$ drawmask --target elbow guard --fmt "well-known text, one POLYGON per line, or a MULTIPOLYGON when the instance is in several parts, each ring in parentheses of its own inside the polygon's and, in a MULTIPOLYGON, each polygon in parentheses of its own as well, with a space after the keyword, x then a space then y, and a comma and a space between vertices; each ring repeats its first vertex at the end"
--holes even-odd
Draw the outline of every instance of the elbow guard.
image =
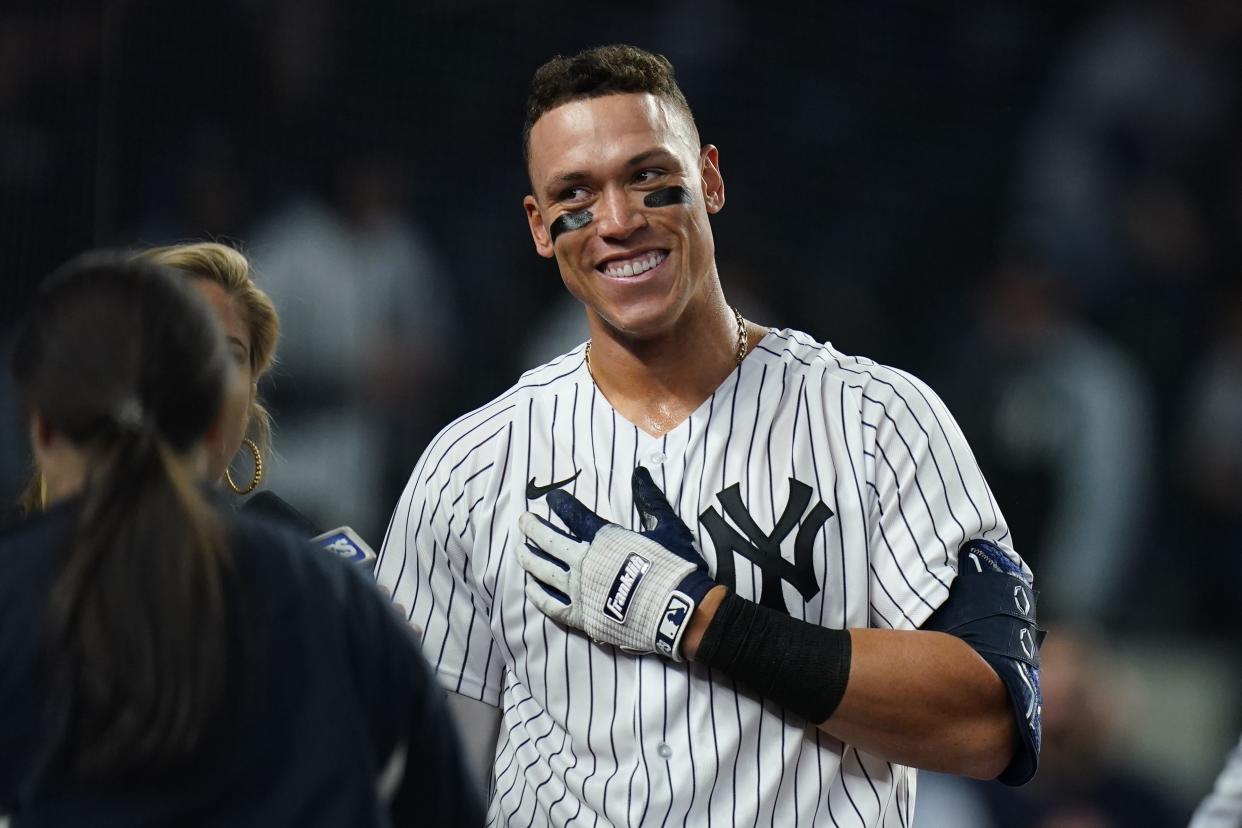
POLYGON ((1030 780, 1037 769, 1041 734, 1041 696, 1039 682, 1039 647, 1045 634, 1036 625, 1036 593, 1023 571, 994 544, 985 540, 971 540, 959 550, 957 576, 950 588, 950 595, 921 628, 948 633, 960 638, 980 654, 1000 677, 1009 694, 1018 726, 1019 746, 1011 762, 997 779, 1006 785, 1020 785, 1030 780))

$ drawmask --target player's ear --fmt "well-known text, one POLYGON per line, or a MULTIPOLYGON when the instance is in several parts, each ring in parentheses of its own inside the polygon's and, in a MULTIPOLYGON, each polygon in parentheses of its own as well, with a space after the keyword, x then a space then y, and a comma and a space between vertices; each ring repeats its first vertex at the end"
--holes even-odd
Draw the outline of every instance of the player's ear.
POLYGON ((708 213, 713 214, 717 213, 723 208, 725 201, 725 193, 723 179, 720 170, 718 149, 714 145, 705 144, 700 151, 700 168, 704 201, 708 213))
POLYGON ((544 223, 543 218, 536 201, 533 195, 527 195, 523 200, 523 205, 525 209, 531 234, 538 254, 546 258, 551 258, 555 255, 551 238, 544 223))

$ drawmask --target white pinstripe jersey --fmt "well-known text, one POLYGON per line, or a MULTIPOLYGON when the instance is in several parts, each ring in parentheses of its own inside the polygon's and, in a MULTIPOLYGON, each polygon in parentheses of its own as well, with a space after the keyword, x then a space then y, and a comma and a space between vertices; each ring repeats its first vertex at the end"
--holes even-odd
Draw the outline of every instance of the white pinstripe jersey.
POLYGON ((548 620, 523 596, 524 573, 515 560, 518 516, 526 509, 550 517, 544 497, 527 501, 527 486, 558 483, 608 520, 638 529, 629 482, 635 465, 645 464, 693 532, 714 576, 746 598, 778 606, 795 617, 830 627, 916 628, 944 601, 955 572, 957 548, 966 540, 985 536, 1009 551, 1006 525, 959 429, 933 391, 906 373, 841 353, 798 332, 772 330, 688 420, 664 436, 652 437, 619 416, 591 381, 581 347, 524 375, 513 389, 448 426, 425 451, 395 511, 377 566, 377 577, 423 630, 424 651, 447 689, 502 708, 489 813, 491 825, 911 826, 915 772, 842 744, 800 718, 704 666, 628 655, 548 620))

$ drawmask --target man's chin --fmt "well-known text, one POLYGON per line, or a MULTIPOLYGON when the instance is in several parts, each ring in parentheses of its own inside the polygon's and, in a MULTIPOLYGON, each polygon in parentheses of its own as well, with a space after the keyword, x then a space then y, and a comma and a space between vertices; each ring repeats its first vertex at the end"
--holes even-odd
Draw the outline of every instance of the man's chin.
POLYGON ((605 309, 597 314, 607 328, 615 332, 619 338, 640 340, 658 337, 665 334, 676 326, 678 315, 673 308, 663 304, 658 306, 630 307, 614 307, 605 309))

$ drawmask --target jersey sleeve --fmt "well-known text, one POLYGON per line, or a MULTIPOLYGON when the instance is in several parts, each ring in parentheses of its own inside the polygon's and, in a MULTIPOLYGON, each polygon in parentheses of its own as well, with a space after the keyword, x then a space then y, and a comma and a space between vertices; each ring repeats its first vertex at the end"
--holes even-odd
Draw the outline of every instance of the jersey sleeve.
POLYGON ((881 366, 870 366, 859 397, 869 498, 869 564, 872 626, 902 629, 918 629, 946 598, 956 574, 958 549, 972 539, 990 539, 1030 574, 1012 548, 1008 528, 960 428, 938 396, 921 381, 903 372, 881 366))
POLYGON ((490 514, 499 484, 493 452, 506 450, 506 426, 492 421, 483 429, 467 429, 457 423, 437 437, 417 466, 394 511, 376 566, 376 581, 404 611, 421 640, 423 652, 443 688, 496 706, 499 702, 501 662, 490 627, 491 599, 476 572, 486 562, 475 559, 475 542, 486 543, 486 529, 481 534, 476 523, 482 515, 490 514))

